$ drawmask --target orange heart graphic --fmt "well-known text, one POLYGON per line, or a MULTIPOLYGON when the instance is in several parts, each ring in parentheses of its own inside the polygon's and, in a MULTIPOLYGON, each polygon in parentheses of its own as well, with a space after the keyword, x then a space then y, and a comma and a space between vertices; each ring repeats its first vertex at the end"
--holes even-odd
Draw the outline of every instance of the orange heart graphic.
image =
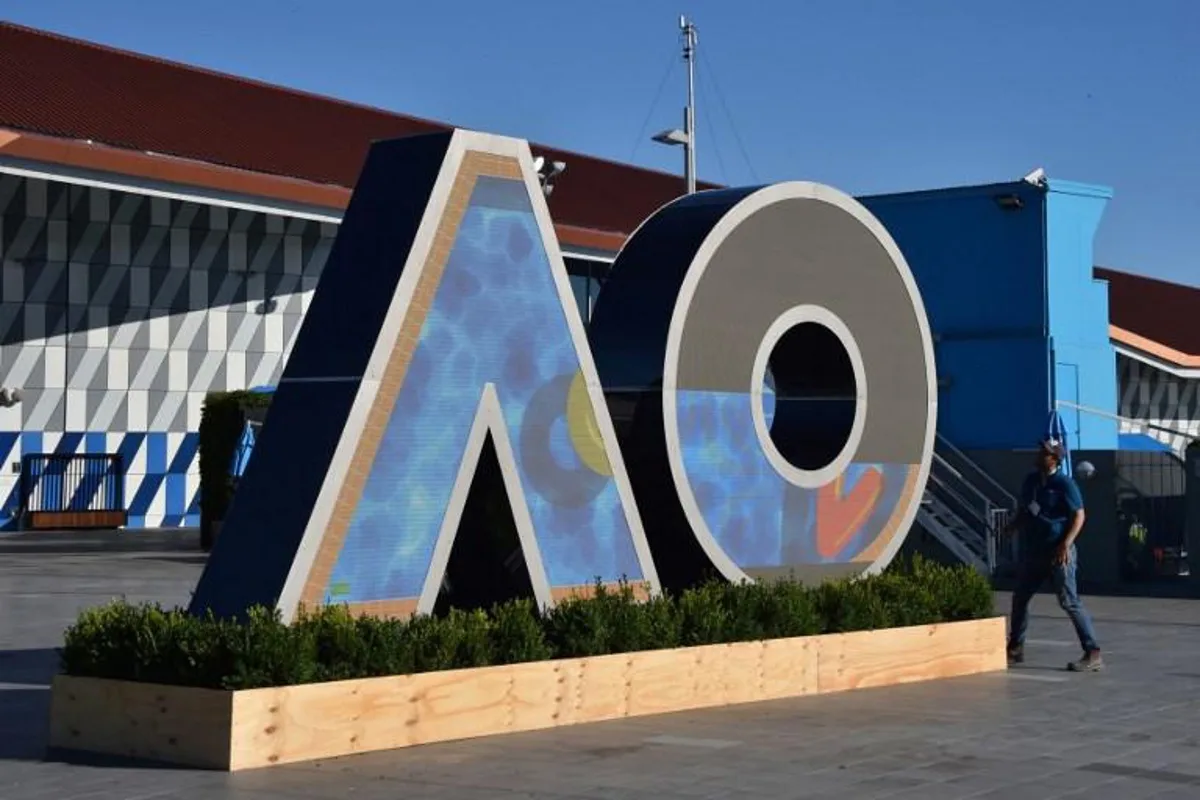
POLYGON ((816 532, 816 549, 822 558, 831 558, 837 555, 858 530, 874 508, 883 492, 883 475, 881 471, 872 468, 862 475, 849 493, 843 495, 844 475, 818 489, 816 505, 817 513, 816 532))

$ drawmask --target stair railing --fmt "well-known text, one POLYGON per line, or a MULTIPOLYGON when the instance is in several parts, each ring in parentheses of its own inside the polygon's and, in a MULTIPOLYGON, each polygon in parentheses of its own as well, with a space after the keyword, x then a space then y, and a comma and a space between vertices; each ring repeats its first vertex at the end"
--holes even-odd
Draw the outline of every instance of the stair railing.
POLYGON ((970 481, 977 489, 981 486, 986 487, 989 491, 985 493, 991 500, 993 505, 1015 509, 1017 505, 1016 497, 972 459, 941 434, 937 434, 936 441, 937 445, 936 454, 939 449, 943 460, 949 465, 947 454, 960 466, 960 472, 968 472, 972 475, 970 481))
POLYGON ((990 572, 994 573, 1001 563, 1011 563, 1016 557, 1017 539, 1003 534, 1016 510, 1017 499, 987 472, 963 452, 939 434, 931 466, 929 491, 941 501, 947 504, 977 532, 983 544, 983 556, 990 572))

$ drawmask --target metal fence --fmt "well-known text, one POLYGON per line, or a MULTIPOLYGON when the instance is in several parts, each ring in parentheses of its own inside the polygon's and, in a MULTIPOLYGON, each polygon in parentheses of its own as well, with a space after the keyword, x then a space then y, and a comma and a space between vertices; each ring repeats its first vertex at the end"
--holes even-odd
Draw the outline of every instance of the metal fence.
POLYGON ((22 458, 20 489, 22 517, 30 527, 115 527, 125 524, 124 465, 119 454, 27 454, 22 458))
POLYGON ((1188 545, 1185 536, 1187 517, 1187 473, 1182 460, 1170 452, 1132 452, 1119 452, 1116 460, 1118 521, 1122 536, 1123 560, 1127 577, 1136 579, 1179 574, 1186 571, 1188 545))

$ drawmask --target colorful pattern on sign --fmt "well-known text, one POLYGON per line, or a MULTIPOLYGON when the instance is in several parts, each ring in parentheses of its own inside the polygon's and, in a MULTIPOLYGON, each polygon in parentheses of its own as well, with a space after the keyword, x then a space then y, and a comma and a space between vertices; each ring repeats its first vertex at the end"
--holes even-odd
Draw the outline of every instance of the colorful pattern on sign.
MULTIPOLYGON (((814 490, 791 485, 767 460, 754 429, 750 404, 763 401, 764 395, 689 391, 675 392, 682 458, 699 510, 715 540, 736 564, 745 569, 776 568, 799 564, 829 564, 855 561, 873 544, 901 503, 912 466, 904 464, 851 463, 841 478, 814 490)), ((763 407, 770 425, 773 409, 769 393, 763 407)))
POLYGON ((634 549, 629 513, 623 506, 582 376, 579 353, 565 315, 577 313, 569 298, 563 302, 524 181, 480 175, 474 187, 437 290, 330 580, 325 601, 358 603, 420 596, 461 470, 474 473, 467 442, 486 386, 494 386, 523 497, 509 497, 511 504, 526 503, 548 582, 552 586, 580 586, 597 580, 642 579, 643 572, 634 549))

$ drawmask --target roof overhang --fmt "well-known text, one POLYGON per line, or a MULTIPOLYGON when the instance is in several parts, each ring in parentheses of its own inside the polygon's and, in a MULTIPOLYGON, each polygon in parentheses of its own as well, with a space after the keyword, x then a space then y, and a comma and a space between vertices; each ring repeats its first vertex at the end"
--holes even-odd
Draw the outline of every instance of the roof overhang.
MULTIPOLYGON (((335 223, 339 224, 352 192, 347 188, 205 163, 156 153, 130 151, 86 141, 69 140, 0 128, 0 172, 94 187, 335 223)), ((555 231, 567 257, 610 262, 626 240, 626 234, 555 223, 555 231)))
POLYGON ((1117 352, 1171 374, 1184 379, 1200 379, 1200 356, 1183 352, 1114 325, 1109 325, 1110 337, 1117 352))

